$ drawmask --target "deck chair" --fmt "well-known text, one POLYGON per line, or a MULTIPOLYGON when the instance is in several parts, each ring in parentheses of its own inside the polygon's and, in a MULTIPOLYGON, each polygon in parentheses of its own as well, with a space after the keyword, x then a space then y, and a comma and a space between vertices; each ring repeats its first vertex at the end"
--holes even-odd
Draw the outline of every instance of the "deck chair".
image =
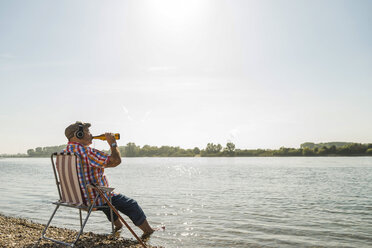
MULTIPOLYGON (((100 195, 97 193, 92 205, 90 199, 86 201, 83 195, 78 177, 78 171, 77 166, 79 162, 79 155, 72 153, 53 153, 51 156, 51 160, 59 196, 59 200, 53 203, 56 207, 40 237, 34 247, 36 247, 42 239, 48 240, 60 244, 72 247, 74 247, 79 238, 82 233, 85 226, 92 211, 100 210, 104 208, 110 208, 112 233, 114 233, 114 223, 112 209, 108 206, 97 206, 96 201, 100 195), (79 210, 80 224, 80 230, 77 236, 73 242, 69 243, 51 238, 46 236, 46 232, 53 218, 60 207, 64 207, 75 208, 79 210), (87 211, 85 219, 82 218, 82 211, 87 211), (53 162, 55 158, 56 163, 53 162)), ((102 187, 97 187, 105 192, 112 192, 114 188, 102 187)), ((83 177, 85 188, 85 192, 88 192, 87 187, 91 187, 85 183, 85 179, 83 177)), ((109 200, 111 201, 111 193, 109 200)))

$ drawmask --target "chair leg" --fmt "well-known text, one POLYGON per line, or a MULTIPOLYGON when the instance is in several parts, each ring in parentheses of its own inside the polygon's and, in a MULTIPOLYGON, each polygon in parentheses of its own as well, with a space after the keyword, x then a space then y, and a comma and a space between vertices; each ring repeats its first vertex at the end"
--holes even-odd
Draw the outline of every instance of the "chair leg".
POLYGON ((77 236, 74 242, 72 243, 74 247, 75 244, 78 240, 80 236, 83 232, 83 230, 86 224, 91 213, 93 209, 93 205, 92 204, 89 208, 89 210, 85 219, 77 236))
MULTIPOLYGON (((60 244, 72 247, 74 247, 76 243, 80 237, 91 213, 93 209, 93 205, 89 207, 87 215, 85 218, 83 224, 81 221, 81 228, 74 242, 73 243, 69 243, 53 239, 45 236, 46 231, 50 224, 59 207, 60 207, 58 204, 57 206, 43 231, 41 236, 37 242, 33 247, 37 247, 39 243, 42 239, 44 239, 60 244)), ((81 214, 81 209, 80 211, 80 215, 81 214)), ((80 216, 81 217, 82 217, 81 215, 80 216)))
POLYGON ((80 227, 82 227, 82 212, 80 208, 79 210, 80 223, 80 227))
MULTIPOLYGON (((114 226, 113 213, 112 208, 110 208, 110 212, 111 222, 112 230, 112 234, 114 234, 114 226)), ((110 203, 111 201, 111 193, 110 195, 110 203)))
POLYGON ((46 225, 46 226, 43 231, 40 239, 43 238, 45 238, 45 234, 47 230, 47 229, 49 226, 57 211, 60 206, 58 205, 57 205, 49 220, 46 225))
POLYGON ((46 225, 46 226, 42 232, 41 237, 38 239, 37 244, 36 242, 33 246, 33 248, 38 247, 39 244, 41 240, 46 238, 45 235, 46 231, 48 228, 53 218, 59 207, 59 205, 57 205, 49 220, 46 225))

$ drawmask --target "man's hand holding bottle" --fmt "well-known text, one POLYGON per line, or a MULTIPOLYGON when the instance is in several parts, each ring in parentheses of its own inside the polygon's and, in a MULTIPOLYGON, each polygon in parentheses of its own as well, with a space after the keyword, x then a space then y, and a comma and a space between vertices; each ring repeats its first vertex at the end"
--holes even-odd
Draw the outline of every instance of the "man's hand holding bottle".
POLYGON ((105 137, 110 147, 115 147, 117 146, 116 142, 115 135, 114 133, 105 133, 105 137))

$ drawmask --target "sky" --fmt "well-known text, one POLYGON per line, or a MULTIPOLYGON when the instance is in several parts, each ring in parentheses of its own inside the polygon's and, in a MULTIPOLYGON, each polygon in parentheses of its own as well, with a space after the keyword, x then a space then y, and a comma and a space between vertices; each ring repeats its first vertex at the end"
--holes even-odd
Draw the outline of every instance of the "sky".
MULTIPOLYGON (((134 142, 138 145, 167 145, 185 148, 204 148, 210 142, 224 146, 231 141, 240 149, 277 149, 281 147, 299 147, 301 143, 338 141, 372 143, 372 28, 372 1, 352 0, 268 0, 246 1, 196 0, 118 1, 74 0, 52 1, 47 0, 13 1, 0 0, 0 153, 24 153, 31 148, 65 144, 64 128, 78 120, 91 123, 91 132, 96 135, 106 132, 117 132, 121 134, 119 146, 134 142)), ((105 142, 97 141, 92 145, 97 148, 109 148, 105 142)))

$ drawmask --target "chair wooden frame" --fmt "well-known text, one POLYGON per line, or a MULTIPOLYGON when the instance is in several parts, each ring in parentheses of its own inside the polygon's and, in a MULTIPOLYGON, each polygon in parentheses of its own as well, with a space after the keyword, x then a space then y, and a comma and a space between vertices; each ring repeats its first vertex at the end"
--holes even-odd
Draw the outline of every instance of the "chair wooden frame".
MULTIPOLYGON (((108 206, 97 206, 96 202, 99 196, 98 192, 94 200, 92 202, 91 199, 85 200, 83 193, 80 187, 80 183, 78 179, 78 164, 79 155, 74 153, 53 153, 51 156, 51 160, 59 196, 59 200, 53 203, 56 207, 45 227, 38 241, 34 247, 36 247, 42 239, 48 240, 60 244, 72 247, 74 247, 76 243, 79 239, 92 211, 99 210, 106 208, 110 209, 112 233, 114 234, 114 229, 113 210, 108 206), (55 239, 46 236, 46 232, 59 207, 67 207, 79 209, 80 225, 80 229, 77 236, 74 241, 70 243, 55 239), (87 211, 87 214, 83 222, 82 214, 82 210, 87 211), (56 164, 54 161, 54 156, 56 160, 56 164), (62 162, 63 165, 59 164, 62 162)), ((114 188, 102 187, 100 186, 97 188, 109 194, 109 201, 111 202, 111 193, 114 188)), ((89 198, 88 187, 94 189, 91 185, 87 185, 84 176, 83 178, 85 191, 89 198)))

